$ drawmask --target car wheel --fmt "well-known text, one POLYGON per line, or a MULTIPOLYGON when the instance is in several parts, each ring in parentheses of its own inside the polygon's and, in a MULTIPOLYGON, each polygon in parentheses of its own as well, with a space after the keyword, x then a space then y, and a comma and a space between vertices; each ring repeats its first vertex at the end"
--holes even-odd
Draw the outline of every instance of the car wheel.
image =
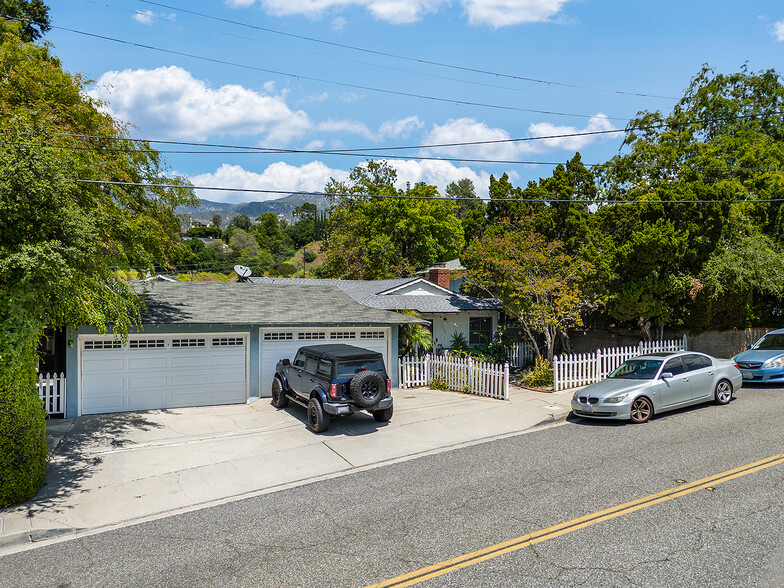
POLYGON ((717 383, 716 388, 714 394, 714 398, 716 403, 721 405, 725 405, 729 403, 732 399, 733 389, 732 384, 726 380, 722 380, 717 383))
POLYGON ((308 404, 307 412, 308 424, 312 431, 316 433, 320 433, 326 431, 329 427, 331 419, 329 415, 324 411, 320 401, 316 398, 311 398, 308 404))
POLYGON ((386 388, 384 380, 374 371, 370 370, 364 370, 354 376, 349 385, 349 392, 352 399, 360 408, 368 408, 378 403, 384 396, 386 392, 386 388))
POLYGON ((650 419, 653 413, 653 407, 650 401, 644 397, 640 397, 633 401, 630 408, 630 420, 634 423, 645 423, 650 419))
POLYGON ((277 408, 285 408, 289 404, 289 400, 284 391, 282 383, 276 376, 273 380, 271 390, 272 395, 271 404, 277 408))
POLYGON ((378 422, 386 422, 390 421, 393 414, 393 405, 385 409, 373 411, 372 414, 373 418, 378 422))

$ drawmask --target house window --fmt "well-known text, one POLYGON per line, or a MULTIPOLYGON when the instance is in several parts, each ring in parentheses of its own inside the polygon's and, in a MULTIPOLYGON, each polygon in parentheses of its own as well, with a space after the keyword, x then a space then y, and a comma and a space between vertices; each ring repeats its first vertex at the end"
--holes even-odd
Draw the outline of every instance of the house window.
POLYGON ((289 332, 264 332, 264 341, 274 341, 293 340, 293 333, 289 332))
POLYGON ((492 317, 477 317, 469 319, 469 345, 489 345, 492 341, 492 317))

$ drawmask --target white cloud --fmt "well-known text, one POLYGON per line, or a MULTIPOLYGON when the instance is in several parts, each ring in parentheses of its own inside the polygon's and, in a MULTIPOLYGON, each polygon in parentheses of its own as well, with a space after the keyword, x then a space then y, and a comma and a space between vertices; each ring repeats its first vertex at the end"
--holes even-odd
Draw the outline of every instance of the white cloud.
MULTIPOLYGON (((318 160, 299 166, 294 166, 281 162, 273 163, 260 173, 251 172, 237 165, 224 164, 214 172, 188 177, 195 186, 204 186, 242 189, 283 191, 287 193, 304 192, 321 192, 332 177, 341 182, 348 179, 350 170, 333 169, 318 160)), ((405 188, 407 182, 411 183, 424 182, 438 187, 439 192, 443 195, 448 184, 469 177, 474 183, 477 194, 481 197, 488 197, 489 174, 485 172, 477 172, 465 166, 459 167, 445 161, 429 161, 402 160, 389 162, 398 172, 397 188, 405 188)), ((221 202, 265 201, 283 197, 280 193, 243 192, 196 190, 196 195, 200 198, 221 202)), ((510 174, 513 181, 517 178, 517 174, 510 174)))
POLYGON ((416 116, 410 116, 402 119, 386 121, 380 125, 379 132, 383 137, 398 138, 403 138, 407 137, 414 131, 422 128, 425 124, 416 116))
POLYGON ((784 42, 784 20, 776 22, 773 26, 773 34, 776 41, 780 42, 784 42))
POLYGON ((439 155, 452 158, 481 159, 500 161, 514 161, 523 154, 538 153, 553 151, 576 151, 603 138, 602 134, 584 134, 616 129, 607 117, 600 113, 590 118, 586 127, 582 129, 571 126, 561 126, 546 122, 529 125, 527 137, 543 139, 531 141, 513 141, 509 133, 503 129, 490 127, 483 123, 470 118, 450 119, 443 125, 435 125, 423 142, 427 144, 444 144, 448 145, 421 151, 423 155, 439 155), (478 144, 463 146, 447 146, 452 143, 465 143, 475 142, 478 144), (484 144, 485 141, 499 141, 484 144))
POLYGON ((173 21, 176 17, 176 13, 164 14, 160 14, 156 13, 151 10, 147 10, 141 11, 137 10, 132 18, 138 22, 145 25, 151 25, 154 20, 163 19, 173 21))
POLYGON ((347 23, 347 20, 343 17, 334 18, 331 24, 331 28, 336 31, 339 31, 343 29, 347 23))
MULTIPOLYGON (((267 13, 278 16, 303 15, 314 19, 321 18, 327 12, 334 13, 357 7, 364 8, 377 19, 394 24, 408 24, 421 20, 425 14, 437 12, 442 5, 451 3, 447 0, 262 0, 261 5, 267 13)), ((472 25, 489 25, 495 28, 517 24, 546 21, 557 14, 565 3, 572 0, 460 0, 472 25)), ((256 4, 255 0, 227 0, 229 5, 237 7, 248 7, 256 4)), ((342 28, 346 21, 337 18, 332 21, 334 27, 342 28)))
POLYGON ((495 28, 526 23, 546 21, 559 12, 564 4, 570 0, 463 0, 462 2, 471 24, 476 25, 489 25, 495 28))
POLYGON ((466 166, 456 166, 451 162, 435 160, 395 160, 388 163, 397 170, 397 188, 405 188, 407 181, 413 185, 418 182, 423 182, 437 187, 441 195, 445 194, 446 186, 450 183, 465 178, 471 179, 474 184, 477 195, 481 197, 488 197, 489 173, 482 171, 478 172, 466 166))
MULTIPOLYGON (((444 125, 435 125, 424 140, 424 144, 448 145, 454 143, 493 141, 507 141, 512 138, 506 130, 498 128, 492 128, 481 122, 469 118, 449 119, 444 125)), ((464 157, 468 159, 514 160, 518 154, 518 147, 516 143, 505 142, 464 146, 447 146, 424 150, 423 155, 440 155, 448 157, 464 157)))
POLYGON ((148 25, 151 24, 155 17, 155 15, 152 10, 139 11, 137 10, 134 15, 133 19, 140 23, 148 25))
POLYGON ((539 152, 560 150, 577 151, 605 136, 600 134, 583 134, 587 133, 597 133, 616 129, 610 121, 604 114, 600 113, 590 118, 587 126, 583 129, 571 126, 561 126, 548 123, 536 123, 529 126, 529 137, 551 137, 536 141, 532 141, 522 146, 526 151, 539 152))
POLYGON ((224 135, 238 136, 249 135, 264 135, 271 145, 285 145, 294 138, 300 137, 313 126, 306 113, 289 109, 282 95, 266 95, 235 84, 212 89, 207 82, 193 78, 187 70, 174 66, 148 70, 111 71, 102 75, 89 93, 92 97, 106 102, 108 112, 116 118, 133 123, 144 133, 154 131, 158 137, 203 141, 209 136, 224 135))
POLYGON ((329 119, 329 120, 321 122, 317 125, 317 130, 328 133, 349 133, 359 135, 371 140, 377 140, 377 135, 370 130, 365 124, 358 121, 329 119))
MULTIPOLYGON (((337 169, 332 169, 318 160, 299 166, 293 166, 283 162, 277 162, 270 165, 260 174, 246 170, 240 166, 224 164, 214 172, 189 177, 194 186, 226 187, 241 189, 286 191, 293 193, 298 191, 309 192, 321 192, 331 177, 341 181, 348 178, 349 172, 337 169)), ((195 190, 197 197, 214 201, 225 202, 264 201, 283 197, 286 194, 272 193, 195 190)))

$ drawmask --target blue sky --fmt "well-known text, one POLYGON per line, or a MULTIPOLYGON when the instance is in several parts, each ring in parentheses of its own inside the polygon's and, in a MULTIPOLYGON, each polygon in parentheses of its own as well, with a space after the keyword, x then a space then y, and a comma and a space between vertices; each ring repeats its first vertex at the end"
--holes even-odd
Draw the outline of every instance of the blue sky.
MULTIPOLYGON (((422 145, 552 136, 619 129, 640 110, 670 110, 704 62, 723 73, 737 72, 745 62, 754 71, 771 68, 784 73, 784 5, 781 1, 497 0, 206 0, 49 0, 53 28, 46 36, 67 70, 93 80, 88 90, 118 119, 130 125, 130 135, 150 139, 309 151, 344 149, 366 156, 311 153, 170 153, 198 148, 157 143, 173 172, 186 176, 197 186, 292 191, 321 191, 330 177, 344 179, 352 168, 371 156, 399 155, 405 158, 393 161, 400 183, 425 181, 441 188, 466 176, 474 181, 478 195, 486 195, 489 175, 508 173, 516 186, 550 175, 553 163, 564 162, 579 151, 586 163, 600 163, 619 151, 622 133, 469 146, 423 149, 422 145), (515 163, 467 160, 501 160, 515 163)), ((274 198, 280 194, 198 191, 199 198, 236 202, 274 198)))

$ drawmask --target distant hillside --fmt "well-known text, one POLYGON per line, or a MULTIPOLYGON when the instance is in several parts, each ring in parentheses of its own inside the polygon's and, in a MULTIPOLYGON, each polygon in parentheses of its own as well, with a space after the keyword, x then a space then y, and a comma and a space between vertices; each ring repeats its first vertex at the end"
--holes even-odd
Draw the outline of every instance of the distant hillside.
POLYGON ((207 224, 215 214, 221 215, 224 228, 233 217, 240 214, 244 214, 253 219, 266 212, 272 212, 285 218, 290 222, 294 222, 293 210, 304 203, 315 203, 319 210, 325 210, 330 204, 328 197, 292 194, 281 198, 272 200, 248 202, 236 204, 218 202, 200 199, 198 207, 190 206, 177 208, 177 213, 186 214, 192 219, 207 224))

